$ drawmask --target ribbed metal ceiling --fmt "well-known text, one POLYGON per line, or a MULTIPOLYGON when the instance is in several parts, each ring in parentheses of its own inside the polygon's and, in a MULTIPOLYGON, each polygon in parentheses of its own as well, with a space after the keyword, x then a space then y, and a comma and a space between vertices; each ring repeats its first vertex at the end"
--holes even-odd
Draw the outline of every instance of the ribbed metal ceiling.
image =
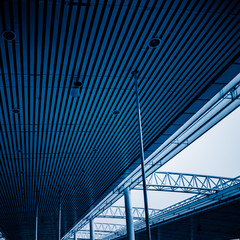
POLYGON ((239 0, 175 1, 130 1, 80 1, 75 0, 51 1, 29 1, 1 0, 0 4, 1 18, 0 31, 2 35, 0 41, 0 154, 1 158, 0 211, 0 226, 10 239, 34 239, 36 204, 39 201, 39 239, 57 239, 59 196, 60 189, 62 197, 62 234, 66 233, 81 216, 109 190, 111 185, 137 160, 139 153, 138 133, 134 89, 134 83, 131 72, 138 69, 144 143, 148 153, 157 148, 151 144, 164 133, 169 134, 182 125, 182 114, 194 103, 185 120, 227 83, 216 83, 218 76, 239 56, 240 38, 239 14, 240 4, 239 0), (82 81, 79 98, 74 98, 70 95, 74 81, 82 81), (154 37, 158 37, 162 40, 159 48, 148 48, 148 41, 154 37), (4 40, 4 31, 13 31, 17 37, 11 41, 4 40), (204 99, 199 100, 199 96, 206 91, 209 86, 214 86, 204 99), (113 115, 115 109, 119 110, 121 114, 113 115))

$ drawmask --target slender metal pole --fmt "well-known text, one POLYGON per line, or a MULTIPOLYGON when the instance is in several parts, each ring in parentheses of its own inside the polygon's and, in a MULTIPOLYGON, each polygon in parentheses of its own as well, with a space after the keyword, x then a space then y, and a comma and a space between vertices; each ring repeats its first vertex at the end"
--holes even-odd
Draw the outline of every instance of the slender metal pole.
POLYGON ((58 239, 60 240, 61 238, 61 191, 59 191, 59 233, 58 234, 59 238, 58 239))
POLYGON ((94 231, 94 221, 92 218, 89 223, 90 225, 90 240, 95 240, 94 231))
POLYGON ((127 187, 124 192, 125 208, 126 217, 127 233, 127 240, 135 240, 134 226, 133 221, 132 213, 131 198, 131 193, 129 189, 127 187))
POLYGON ((38 200, 37 198, 36 211, 36 223, 35 236, 35 240, 39 239, 38 238, 38 200))
POLYGON ((144 156, 143 139, 142 134, 141 115, 140 110, 139 95, 137 77, 138 71, 136 70, 132 72, 132 73, 134 77, 135 83, 136 103, 137 105, 138 123, 139 133, 140 148, 141 164, 142 173, 143 189, 144 198, 145 214, 146 221, 147 239, 150 240, 151 240, 151 236, 149 220, 148 204, 147 191, 146 182, 145 171, 144 156))

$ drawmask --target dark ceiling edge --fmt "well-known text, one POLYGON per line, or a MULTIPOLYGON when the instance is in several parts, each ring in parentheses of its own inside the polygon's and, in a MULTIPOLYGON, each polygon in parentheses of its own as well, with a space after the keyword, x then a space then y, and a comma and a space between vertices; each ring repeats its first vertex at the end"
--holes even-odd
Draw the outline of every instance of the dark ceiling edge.
MULTIPOLYGON (((198 100, 203 100, 201 97, 210 87, 217 84, 221 86, 221 89, 235 77, 239 72, 238 67, 238 63, 234 64, 238 59, 240 54, 237 54, 223 70, 212 80, 210 84, 209 84, 198 94, 196 99, 191 102, 184 110, 182 114, 174 119, 170 123, 149 145, 145 150, 145 159, 153 153, 165 140, 163 142, 159 143, 159 138, 168 130, 170 126, 185 114, 186 115, 187 114, 187 119, 186 121, 191 118, 194 114, 194 113, 186 113, 189 108, 190 108, 192 104, 198 100), (224 82, 222 83, 217 83, 217 82, 224 77, 224 82), (154 145, 158 146, 153 149, 149 149, 154 145), (237 65, 237 67, 234 66, 237 65)), ((85 212, 70 228, 68 231, 64 232, 62 236, 66 234, 86 215, 98 204, 112 191, 132 172, 136 169, 136 167, 140 165, 140 161, 139 154, 138 156, 133 162, 120 176, 116 181, 112 183, 112 184, 98 200, 93 203, 92 207, 85 212)), ((202 101, 202 105, 198 107, 198 109, 194 108, 196 112, 219 91, 217 88, 212 88, 211 91, 211 97, 207 98, 202 101)), ((173 134, 166 134, 166 139, 170 137, 173 134)), ((137 123, 137 119, 136 117, 136 121, 137 123)))

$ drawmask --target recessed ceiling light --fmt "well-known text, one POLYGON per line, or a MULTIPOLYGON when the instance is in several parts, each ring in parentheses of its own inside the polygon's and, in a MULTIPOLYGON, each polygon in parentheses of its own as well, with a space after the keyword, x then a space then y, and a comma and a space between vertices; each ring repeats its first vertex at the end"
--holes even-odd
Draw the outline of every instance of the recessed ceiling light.
POLYGON ((7 30, 3 32, 2 35, 2 36, 5 40, 10 41, 14 40, 16 37, 16 35, 13 31, 7 30))
POLYGON ((151 39, 150 40, 148 43, 149 48, 155 48, 159 47, 161 43, 161 39, 156 37, 151 39))
POLYGON ((19 114, 20 112, 20 110, 18 109, 12 109, 12 112, 15 114, 19 114))
POLYGON ((120 110, 116 109, 114 110, 113 110, 112 114, 115 115, 116 115, 120 114, 120 110))
POLYGON ((75 81, 74 83, 73 81, 73 86, 71 92, 71 96, 74 97, 79 97, 80 95, 80 87, 82 87, 82 85, 83 85, 81 81, 75 81))
POLYGON ((76 87, 82 87, 83 83, 80 81, 75 81, 74 83, 73 81, 73 86, 76 87))

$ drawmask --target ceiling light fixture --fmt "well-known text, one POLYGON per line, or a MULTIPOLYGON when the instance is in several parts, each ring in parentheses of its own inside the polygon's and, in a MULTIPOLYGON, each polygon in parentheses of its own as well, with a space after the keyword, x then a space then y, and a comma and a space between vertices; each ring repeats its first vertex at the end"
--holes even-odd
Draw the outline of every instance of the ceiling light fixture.
POLYGON ((113 110, 112 114, 116 116, 116 115, 120 114, 120 110, 116 109, 114 110, 113 110))
POLYGON ((20 112, 20 110, 18 109, 12 109, 12 112, 15 114, 19 114, 20 112))
POLYGON ((151 39, 150 40, 148 43, 148 47, 151 48, 155 48, 159 47, 161 43, 161 39, 157 37, 155 37, 151 39))
POLYGON ((11 41, 15 40, 16 36, 16 35, 13 31, 7 30, 2 33, 2 38, 3 36, 4 40, 11 41))
POLYGON ((76 98, 80 96, 80 88, 82 87, 83 83, 79 81, 74 81, 76 82, 73 82, 72 90, 71 91, 71 95, 72 97, 76 97, 76 98))

